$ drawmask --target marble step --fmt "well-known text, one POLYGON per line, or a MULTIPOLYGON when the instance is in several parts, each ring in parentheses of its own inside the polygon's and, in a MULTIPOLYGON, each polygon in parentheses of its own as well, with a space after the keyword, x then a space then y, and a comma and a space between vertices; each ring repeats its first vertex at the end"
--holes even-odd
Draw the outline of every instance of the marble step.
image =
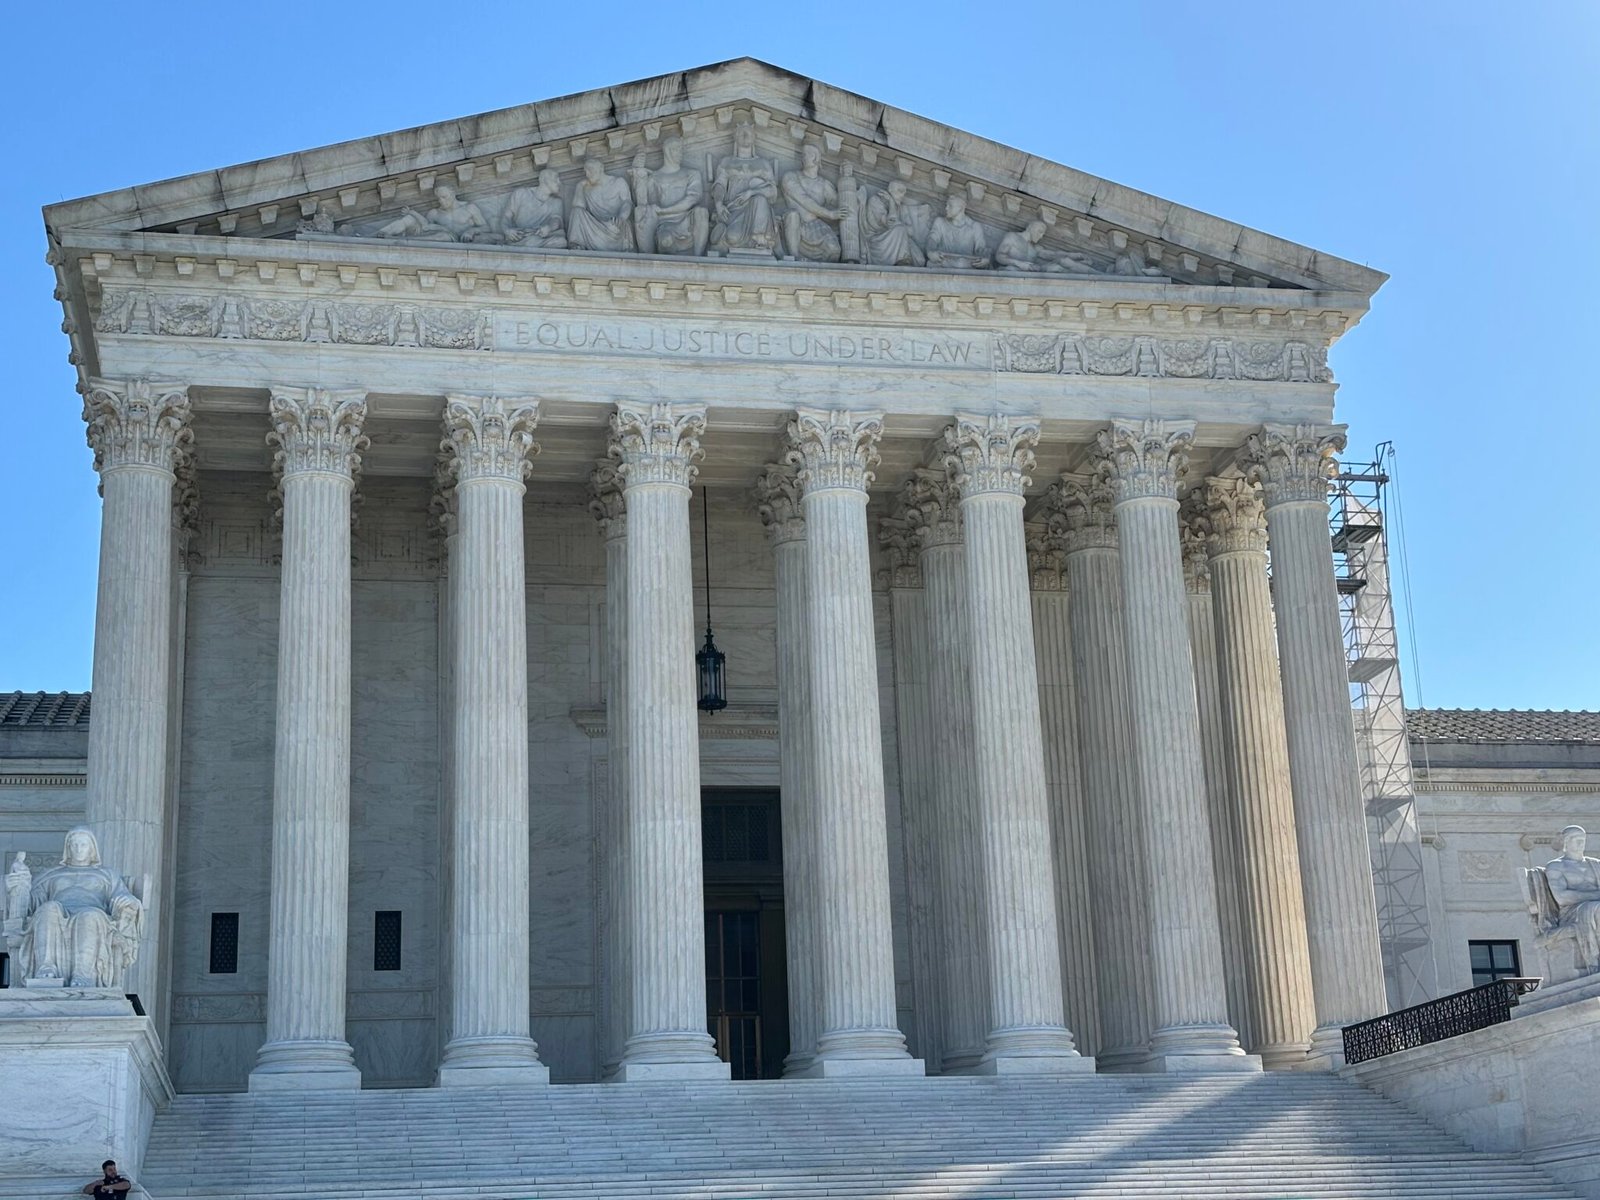
POLYGON ((1104 1076, 1066 1080, 913 1080, 878 1083, 773 1083, 400 1091, 284 1096, 184 1096, 157 1120, 142 1175, 153 1197, 216 1200, 239 1194, 242 1174, 251 1194, 287 1200, 345 1200, 360 1197, 636 1200, 847 1197, 990 1200, 1002 1197, 1196 1197, 1457 1200, 1515 1195, 1521 1200, 1571 1197, 1517 1160, 1476 1154, 1385 1098, 1326 1075, 1267 1075, 1201 1078, 1104 1076))

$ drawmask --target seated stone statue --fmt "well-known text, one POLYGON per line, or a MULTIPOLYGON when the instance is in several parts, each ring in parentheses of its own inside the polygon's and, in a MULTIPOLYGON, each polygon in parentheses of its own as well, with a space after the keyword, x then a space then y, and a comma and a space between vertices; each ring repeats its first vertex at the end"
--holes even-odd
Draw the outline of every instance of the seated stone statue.
POLYGON ((1559 960, 1558 942, 1572 941, 1574 975, 1600 974, 1600 860, 1585 855, 1586 831, 1575 824, 1564 829, 1561 834, 1562 856, 1526 874, 1543 877, 1529 879, 1530 909, 1537 925, 1541 943, 1559 960))
POLYGON ((638 155, 629 171, 634 191, 634 220, 639 250, 648 253, 703 256, 709 239, 709 213, 704 206, 705 186, 701 171, 682 165, 683 143, 680 137, 672 136, 662 141, 663 165, 653 173, 645 167, 643 151, 638 155))
POLYGON ((494 240, 493 231, 476 204, 458 199, 455 189, 448 184, 440 184, 433 190, 437 205, 423 214, 407 206, 401 215, 373 232, 376 237, 449 242, 471 242, 475 240, 494 240))
POLYGON ((773 207, 779 192, 774 163, 755 155, 756 142, 754 126, 740 121, 734 128, 734 153, 720 161, 714 173, 711 194, 714 222, 711 233, 711 248, 724 252, 740 252, 768 256, 776 254, 779 230, 773 207))
POLYGON ((1094 273, 1095 269, 1086 257, 1080 254, 1045 250, 1039 245, 1047 229, 1044 221, 1034 220, 1021 232, 1008 232, 1000 239, 995 252, 995 264, 1002 270, 1025 272, 1079 273, 1094 273))
POLYGON ((1164 274, 1162 268, 1148 265, 1142 250, 1130 244, 1121 251, 1116 257, 1112 273, 1119 276, 1160 276, 1164 274))
POLYGON ((954 193, 948 196, 944 215, 934 218, 927 237, 926 248, 927 264, 931 267, 970 268, 987 268, 990 264, 990 254, 984 229, 978 222, 966 213, 966 202, 963 196, 954 193))
POLYGON ((502 214, 500 238, 505 244, 534 248, 563 249, 567 247, 563 206, 559 192, 559 176, 553 168, 545 168, 539 172, 537 188, 518 188, 513 191, 502 214))
POLYGON ((570 246, 577 249, 608 251, 633 251, 635 247, 632 221, 633 199, 627 180, 607 174, 601 161, 591 157, 584 161, 584 177, 575 190, 568 219, 567 235, 570 246))
POLYGON ((62 863, 41 873, 32 881, 19 949, 19 978, 62 979, 64 986, 117 988, 137 956, 144 906, 118 874, 101 866, 97 841, 90 829, 78 827, 66 833, 62 863))
POLYGON ((783 217, 784 235, 789 254, 802 261, 837 262, 841 259, 841 241, 837 226, 848 214, 841 208, 836 187, 820 174, 821 151, 817 145, 807 144, 802 149, 802 166, 800 170, 787 172, 782 178, 781 190, 790 207, 783 217))
POLYGON ((928 206, 909 201, 905 181, 895 178, 882 190, 864 189, 861 224, 866 259, 870 264, 893 266, 903 265, 926 266, 927 260, 923 246, 931 216, 928 206))

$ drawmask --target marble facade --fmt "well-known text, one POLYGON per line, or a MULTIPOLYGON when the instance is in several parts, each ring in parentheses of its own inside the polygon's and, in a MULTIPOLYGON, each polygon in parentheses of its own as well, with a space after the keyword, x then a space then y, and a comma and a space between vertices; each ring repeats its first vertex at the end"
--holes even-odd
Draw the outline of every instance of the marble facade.
POLYGON ((52 207, 45 218, 107 505, 85 819, 152 880, 141 983, 179 1090, 531 1081, 726 1077, 705 1032, 699 801, 704 786, 782 786, 791 1075, 1107 1070, 1234 1070, 1329 1060, 1337 1027, 1385 1006, 1325 511, 1325 480, 1343 443, 1326 353, 1364 314, 1382 274, 1052 165, 747 59, 685 74, 52 207), (733 706, 699 718, 688 673, 709 570, 733 706), (1213 683, 1202 686, 1185 550, 1214 559, 1213 683), (238 973, 207 970, 208 923, 214 912, 238 913, 238 973), (373 970, 374 912, 405 918, 399 971, 373 970), (704 498, 714 535, 707 563, 689 523, 704 498), (1179 503, 1199 507, 1212 539, 1186 537, 1179 503))

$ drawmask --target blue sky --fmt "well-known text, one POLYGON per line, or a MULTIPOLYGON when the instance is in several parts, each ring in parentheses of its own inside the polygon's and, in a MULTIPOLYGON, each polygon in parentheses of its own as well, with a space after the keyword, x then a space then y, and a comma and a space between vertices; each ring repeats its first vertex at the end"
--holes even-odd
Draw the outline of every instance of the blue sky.
POLYGON ((1140 3, 967 5, 421 4, 399 0, 271 9, 90 3, 18 7, 9 17, 0 214, 0 313, 8 384, 0 449, 0 690, 89 687, 99 507, 44 250, 41 204, 749 54, 1101 176, 1384 270, 1392 275, 1367 319, 1332 352, 1354 461, 1383 439, 1396 442, 1415 630, 1407 665, 1408 699, 1438 706, 1600 708, 1600 549, 1595 454, 1600 426, 1593 235, 1600 204, 1600 4, 1574 3, 1140 3))

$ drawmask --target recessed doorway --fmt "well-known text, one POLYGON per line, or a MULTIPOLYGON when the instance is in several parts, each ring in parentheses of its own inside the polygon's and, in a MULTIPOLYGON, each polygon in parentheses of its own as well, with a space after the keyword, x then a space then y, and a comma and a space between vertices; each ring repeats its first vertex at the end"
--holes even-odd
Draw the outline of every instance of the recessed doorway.
POLYGON ((702 793, 702 843, 705 883, 705 928, 708 1031, 715 1041, 719 1057, 729 1063, 733 1079, 780 1078, 789 1048, 784 923, 780 799, 777 789, 706 788, 702 793))

